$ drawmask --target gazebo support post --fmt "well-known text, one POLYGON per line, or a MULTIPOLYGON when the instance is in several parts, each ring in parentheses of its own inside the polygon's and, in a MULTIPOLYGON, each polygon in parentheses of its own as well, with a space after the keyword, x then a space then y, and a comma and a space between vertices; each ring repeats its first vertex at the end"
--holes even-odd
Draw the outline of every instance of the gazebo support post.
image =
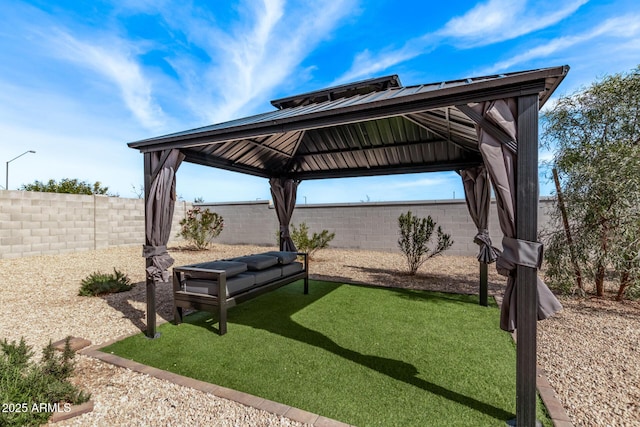
POLYGON ((480 274, 479 302, 480 305, 487 307, 488 305, 488 264, 483 262, 479 262, 480 274))
MULTIPOLYGON (((145 271, 146 283, 146 317, 147 323, 146 336, 149 338, 156 338, 156 315, 155 284, 145 271)), ((145 219, 151 214, 148 210, 147 206, 147 202, 150 196, 150 193, 152 181, 151 154, 149 151, 144 154, 144 193, 145 219)), ((145 258, 145 270, 153 264, 151 258, 145 258)), ((149 246, 152 244, 145 232, 145 245, 149 246)))
MULTIPOLYGON (((517 357, 516 390, 516 426, 521 427, 534 427, 536 423, 536 369, 537 287, 537 269, 518 265, 516 283, 517 297, 517 357)), ((537 237, 538 185, 538 93, 518 97, 518 150, 516 174, 516 235, 518 239, 535 242, 537 237)))

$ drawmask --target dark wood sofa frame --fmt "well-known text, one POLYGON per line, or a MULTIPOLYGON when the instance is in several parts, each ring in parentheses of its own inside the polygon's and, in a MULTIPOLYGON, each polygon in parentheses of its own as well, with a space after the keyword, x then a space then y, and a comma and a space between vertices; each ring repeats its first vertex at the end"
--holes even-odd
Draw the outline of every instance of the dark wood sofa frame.
POLYGON ((187 266, 173 268, 174 319, 175 324, 183 323, 183 309, 190 309, 210 312, 218 315, 219 323, 218 335, 224 335, 227 331, 227 310, 234 306, 268 292, 301 279, 304 279, 304 294, 308 294, 308 253, 297 253, 303 257, 304 270, 279 278, 248 289, 232 296, 227 296, 226 271, 187 266), (185 273, 197 273, 200 278, 217 282, 217 295, 213 295, 184 291, 183 286, 185 278, 185 273))

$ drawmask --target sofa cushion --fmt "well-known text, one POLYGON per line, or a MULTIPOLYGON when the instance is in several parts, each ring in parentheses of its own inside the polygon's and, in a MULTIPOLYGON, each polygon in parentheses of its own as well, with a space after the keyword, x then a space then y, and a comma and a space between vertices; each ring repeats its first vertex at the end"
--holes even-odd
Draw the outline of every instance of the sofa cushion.
POLYGON ((295 252, 281 251, 270 251, 263 254, 265 255, 269 255, 274 256, 278 258, 278 263, 282 265, 289 264, 293 262, 297 259, 297 253, 295 252))
MULTIPOLYGON (((241 273, 226 281, 227 287, 227 296, 233 296, 243 291, 253 287, 255 284, 255 275, 248 273, 241 273)), ((185 283, 185 290, 188 292, 200 293, 217 296, 218 292, 218 285, 217 281, 198 279, 188 279, 185 283)))
POLYGON ((248 255, 250 256, 245 256, 234 258, 233 261, 241 262, 246 264, 248 270, 253 271, 257 271, 264 270, 277 264, 278 262, 278 258, 274 256, 266 255, 248 255))
POLYGON ((301 272, 304 268, 302 263, 298 262, 294 262, 289 264, 283 265, 281 266, 282 274, 283 277, 295 274, 301 272))
MULTIPOLYGON (((214 270, 225 270, 227 279, 228 279, 246 271, 247 269, 247 265, 243 263, 235 261, 209 261, 211 262, 206 262, 189 265, 189 267, 193 267, 214 270)), ((194 279, 203 277, 202 274, 195 272, 188 272, 185 274, 189 277, 194 279)))
POLYGON ((255 283, 259 286, 268 282, 270 282, 280 278, 282 275, 282 271, 280 266, 264 270, 256 271, 250 271, 245 274, 250 274, 255 276, 255 283))

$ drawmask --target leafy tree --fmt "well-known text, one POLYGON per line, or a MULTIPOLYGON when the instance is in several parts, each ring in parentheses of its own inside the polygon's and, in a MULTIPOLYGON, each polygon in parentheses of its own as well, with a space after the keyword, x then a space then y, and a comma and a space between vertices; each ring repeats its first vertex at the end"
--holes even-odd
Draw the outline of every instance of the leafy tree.
POLYGON ((410 275, 415 275, 419 267, 427 260, 447 250, 454 242, 449 234, 444 233, 440 226, 436 228, 436 222, 429 216, 423 219, 413 215, 410 210, 405 214, 401 214, 398 219, 398 223, 400 231, 400 237, 398 244, 402 252, 406 257, 410 275), (436 247, 433 251, 429 247, 434 230, 437 232, 437 242, 436 247))
POLYGON ((58 182, 52 179, 45 183, 37 180, 31 184, 23 184, 19 190, 28 191, 61 193, 93 195, 92 194, 100 195, 117 196, 117 194, 112 194, 108 192, 108 187, 103 187, 101 183, 97 181, 93 184, 88 183, 77 179, 72 179, 64 178, 58 182))
MULTIPOLYGON (((630 72, 608 76, 571 95, 560 98, 555 106, 543 116, 542 144, 549 148, 555 147, 554 166, 558 171, 573 247, 568 246, 563 227, 559 226, 549 233, 546 255, 551 283, 571 290, 572 272, 570 249, 577 265, 594 283, 596 295, 603 296, 605 279, 609 273, 619 280, 618 298, 640 286, 640 208, 640 75, 640 66, 630 72)), ((552 215, 560 225, 561 212, 557 208, 552 215)))

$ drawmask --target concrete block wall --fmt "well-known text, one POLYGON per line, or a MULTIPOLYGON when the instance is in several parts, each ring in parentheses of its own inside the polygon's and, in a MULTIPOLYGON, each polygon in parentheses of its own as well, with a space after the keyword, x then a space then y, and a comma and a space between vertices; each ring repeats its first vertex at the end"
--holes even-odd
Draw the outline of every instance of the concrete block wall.
MULTIPOLYGON (((0 191, 0 258, 9 258, 97 249, 115 246, 140 245, 144 244, 144 200, 112 197, 16 191, 0 191)), ((477 246, 473 242, 476 231, 463 200, 386 202, 368 203, 301 205, 296 206, 292 220, 295 225, 305 222, 313 233, 326 229, 337 234, 330 246, 341 248, 356 248, 397 252, 398 227, 396 218, 409 210, 419 217, 431 216, 455 242, 447 254, 456 255, 477 255, 477 246)), ((202 204, 223 216, 226 227, 215 242, 235 244, 277 245, 278 222, 275 210, 267 201, 229 203, 202 204)), ((182 243, 177 237, 180 221, 191 207, 191 203, 180 201, 176 203, 170 241, 171 245, 182 243)), ((490 216, 490 232, 496 247, 501 247, 501 236, 494 202, 490 216)), ((552 199, 541 199, 539 206, 539 230, 549 222, 548 212, 552 199)))
MULTIPOLYGON (((127 199, 103 196, 45 193, 22 191, 0 191, 0 258, 10 258, 61 253, 97 249, 113 246, 140 245, 144 244, 144 201, 139 199, 127 199)), ((175 209, 172 236, 174 241, 179 222, 185 215, 185 211, 192 205, 182 202, 178 202, 175 209)))
MULTIPOLYGON (((293 224, 305 221, 312 231, 327 229, 336 233, 336 237, 332 242, 333 246, 339 247, 389 251, 399 251, 397 243, 399 237, 398 216, 409 211, 420 217, 431 216, 445 233, 451 234, 454 244, 446 253, 452 255, 474 255, 477 251, 477 246, 472 241, 477 231, 468 213, 464 201, 454 201, 430 202, 367 203, 319 207, 301 208, 298 216, 294 213, 293 224), (332 220, 328 224, 323 216, 332 220)), ((499 236, 497 223, 491 221, 491 236, 499 236)), ((434 232, 434 244, 436 237, 434 232)))
POLYGON ((253 202, 242 202, 220 203, 212 204, 208 203, 198 205, 221 215, 224 220, 224 227, 222 232, 214 241, 214 243, 237 244, 276 245, 277 241, 276 233, 279 231, 279 224, 275 211, 268 201, 257 201, 253 202))
MULTIPOLYGON (((445 233, 451 234, 454 244, 445 254, 472 256, 477 255, 478 246, 472 241, 477 231, 470 217, 464 200, 387 202, 340 204, 297 205, 291 223, 295 225, 305 222, 309 226, 310 232, 318 232, 324 229, 337 233, 330 246, 340 248, 353 248, 388 251, 399 251, 397 244, 399 236, 397 220, 398 216, 410 210, 415 215, 422 217, 429 215, 440 225, 445 233)), ((225 221, 225 229, 215 241, 230 244, 262 244, 275 245, 278 223, 275 211, 265 200, 257 202, 205 204, 201 205, 222 215, 225 221)), ((502 234, 499 227, 496 205, 493 201, 489 221, 489 230, 496 247, 501 248, 502 234)), ((538 226, 539 230, 549 222, 548 211, 553 200, 544 197, 539 204, 538 226)))

